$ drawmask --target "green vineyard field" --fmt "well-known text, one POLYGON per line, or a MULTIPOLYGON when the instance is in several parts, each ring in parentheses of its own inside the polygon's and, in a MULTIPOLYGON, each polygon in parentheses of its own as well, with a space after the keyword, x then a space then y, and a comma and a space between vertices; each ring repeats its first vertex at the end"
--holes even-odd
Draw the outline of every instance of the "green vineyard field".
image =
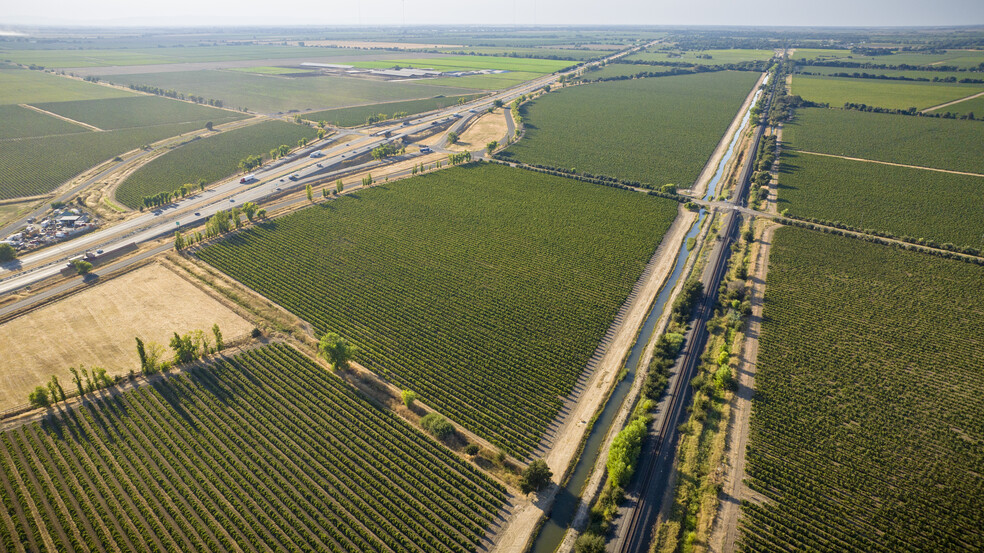
POLYGON ((44 194, 54 190, 66 181, 94 166, 126 152, 160 140, 202 128, 202 124, 196 122, 179 124, 154 126, 103 132, 87 132, 44 138, 29 138, 5 141, 0 149, 0 200, 44 194))
POLYGON ((651 79, 605 82, 562 89, 539 98, 528 109, 525 137, 502 153, 506 159, 620 178, 653 185, 672 183, 686 189, 695 181, 759 76, 759 73, 727 71, 651 79))
POLYGON ((172 191, 187 183, 197 183, 200 178, 212 182, 237 173, 239 161, 248 155, 263 155, 283 143, 294 148, 301 137, 311 139, 316 137, 316 130, 310 127, 279 121, 266 121, 261 123, 223 132, 188 143, 157 158, 143 166, 126 179, 116 190, 116 200, 132 208, 141 207, 143 196, 151 196, 164 191, 172 191))
POLYGON ((837 236, 788 227, 777 231, 771 252, 746 463, 747 484, 764 498, 742 504, 740 551, 892 552, 903 551, 984 551, 984 403, 981 398, 984 381, 980 351, 984 348, 984 301, 980 293, 984 275, 982 267, 837 236))
POLYGON ((980 146, 984 141, 984 126, 980 122, 874 113, 846 110, 808 108, 797 110, 794 122, 783 124, 783 141, 794 149, 911 165, 984 174, 984 151, 980 146))
POLYGON ((203 126, 208 120, 216 124, 242 119, 247 115, 226 110, 155 96, 135 96, 137 97, 48 103, 31 103, 36 107, 105 130, 111 130, 158 125, 194 122, 200 122, 203 126))
POLYGON ((421 100, 413 100, 401 102, 394 102, 329 110, 302 114, 303 118, 312 121, 326 121, 332 124, 343 127, 351 127, 364 125, 369 116, 382 113, 392 117, 394 113, 403 112, 414 114, 456 105, 459 99, 466 101, 478 98, 479 94, 474 95, 454 96, 445 96, 421 100))
POLYGON ((843 107, 845 103, 854 103, 883 108, 906 110, 912 107, 923 109, 969 96, 984 90, 984 84, 952 84, 826 77, 795 75, 792 80, 791 93, 800 96, 805 100, 820 103, 826 103, 835 108, 843 107))
POLYGON ((0 105, 0 120, 3 124, 0 128, 0 140, 15 138, 29 138, 50 135, 69 134, 86 132, 90 129, 16 105, 0 105))
POLYGON ((980 248, 984 228, 984 203, 970 200, 984 187, 984 177, 953 174, 813 155, 786 150, 782 153, 778 192, 778 208, 796 216, 842 222, 853 227, 886 231, 898 236, 931 239, 937 242, 980 248))
POLYGON ((505 450, 525 456, 538 445, 548 424, 554 419, 678 211, 676 202, 497 165, 474 165, 429 174, 390 186, 386 185, 305 210, 238 233, 199 252, 200 257, 310 322, 318 334, 335 331, 359 345, 358 361, 402 387, 418 392, 420 399, 505 450))
POLYGON ((15 104, 37 102, 55 102, 108 98, 135 97, 133 93, 115 88, 98 85, 79 80, 55 76, 39 71, 5 67, 0 67, 0 104, 15 104))
POLYGON ((475 550, 507 498, 504 488, 392 414, 375 407, 303 355, 283 344, 248 351, 112 397, 103 395, 55 418, 0 433, 0 485, 3 507, 0 513, 0 546, 6 551, 41 551, 49 540, 58 551, 240 551, 463 552, 475 550))

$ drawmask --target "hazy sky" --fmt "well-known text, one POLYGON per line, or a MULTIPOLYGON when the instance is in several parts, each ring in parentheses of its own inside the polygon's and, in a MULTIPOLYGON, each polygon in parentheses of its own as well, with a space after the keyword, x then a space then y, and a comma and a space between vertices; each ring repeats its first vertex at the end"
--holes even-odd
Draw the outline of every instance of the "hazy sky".
POLYGON ((165 25, 251 25, 438 24, 588 24, 717 25, 879 26, 912 25, 965 25, 984 24, 984 0, 770 0, 507 0, 489 2, 452 0, 295 0, 289 1, 247 0, 3 0, 0 4, 0 24, 165 25))

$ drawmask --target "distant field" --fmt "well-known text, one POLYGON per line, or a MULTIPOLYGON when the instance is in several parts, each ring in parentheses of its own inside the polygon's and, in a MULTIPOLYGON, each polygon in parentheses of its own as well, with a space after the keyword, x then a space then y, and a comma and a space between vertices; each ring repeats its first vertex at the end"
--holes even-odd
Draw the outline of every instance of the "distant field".
POLYGON ((14 104, 40 102, 53 102, 110 98, 133 97, 137 95, 126 91, 73 79, 48 74, 40 71, 0 68, 0 104, 14 104))
POLYGON ((980 122, 827 109, 808 108, 797 110, 794 122, 784 124, 783 140, 796 149, 904 164, 984 174, 984 126, 980 122))
POLYGON ((539 98, 527 109, 525 137, 505 150, 505 156, 515 160, 610 176, 656 185, 674 183, 686 189, 694 182, 759 77, 759 73, 730 71, 647 79, 605 82, 562 89, 539 98))
POLYGON ((352 127, 365 124, 369 116, 382 113, 392 117, 393 113, 406 112, 410 114, 414 114, 433 110, 455 105, 461 99, 468 101, 480 97, 481 93, 461 96, 447 96, 436 98, 377 104, 307 113, 302 115, 305 119, 313 121, 326 121, 335 125, 345 127, 352 127))
POLYGON ((310 322, 319 335, 334 330, 359 345, 358 361, 402 387, 416 391, 425 402, 505 450, 524 457, 535 448, 562 405, 678 211, 676 202, 487 163, 437 172, 312 207, 238 233, 199 252, 200 257, 310 322))
POLYGON ((16 105, 0 105, 0 140, 14 138, 22 138, 75 133, 89 131, 84 127, 16 105))
MULTIPOLYGON (((394 59, 381 62, 404 67, 432 68, 444 71, 467 70, 496 69, 520 72, 534 72, 546 74, 571 65, 570 61, 486 56, 451 55, 442 57, 417 59, 394 59)), ((350 65, 360 66, 360 62, 354 62, 350 65)))
POLYGON ((984 267, 795 228, 783 228, 776 233, 771 252, 746 462, 747 484, 765 500, 743 502, 738 551, 930 551, 967 552, 984 550, 984 485, 980 479, 984 460, 984 408, 980 396, 984 381, 979 352, 984 348, 984 301, 980 293, 984 267))
POLYGON ((270 150, 282 144, 294 147, 300 138, 314 139, 317 134, 315 128, 278 121, 266 121, 261 123, 223 132, 188 143, 157 158, 143 166, 126 179, 115 191, 116 199, 125 205, 135 209, 141 207, 143 196, 152 196, 160 192, 175 190, 185 183, 197 183, 200 178, 212 182, 236 174, 240 160, 251 154, 266 155, 270 150))
POLYGON ((106 130, 113 130, 147 126, 194 122, 204 123, 210 121, 216 124, 243 119, 246 115, 234 112, 156 96, 137 96, 125 98, 49 103, 32 103, 35 107, 106 130))
POLYGON ((508 73, 439 78, 420 80, 434 86, 449 87, 444 90, 450 90, 453 86, 459 91, 463 89, 484 90, 499 90, 511 87, 543 76, 543 73, 517 72, 508 72, 508 73))
POLYGON ((109 80, 125 84, 136 83, 181 91, 186 94, 192 94, 222 100, 227 107, 242 107, 266 113, 292 110, 325 109, 379 102, 431 97, 443 94, 470 93, 471 90, 434 86, 424 81, 407 83, 387 82, 365 79, 321 76, 317 77, 287 78, 226 71, 189 71, 183 72, 124 75, 112 75, 109 80))
POLYGON ((790 214, 841 222, 853 226, 888 231, 896 235, 932 239, 939 242, 949 242, 962 246, 980 247, 984 224, 984 203, 969 199, 978 197, 984 185, 984 177, 966 176, 784 151, 778 192, 779 210, 789 209, 790 214))
POLYGON ((656 51, 649 51, 633 54, 622 58, 628 61, 679 62, 691 63, 697 65, 717 65, 739 63, 749 61, 763 61, 773 58, 774 52, 770 50, 733 49, 725 50, 675 51, 670 52, 656 51), (710 60, 699 56, 711 56, 710 60))
POLYGON ((672 71, 676 67, 666 66, 658 66, 634 64, 624 64, 612 63, 604 66, 600 69, 596 71, 588 71, 584 73, 584 78, 589 80, 596 79, 619 77, 625 76, 630 77, 634 76, 640 73, 660 73, 672 71))
POLYGON ((0 468, 6 524, 0 525, 0 542, 4 551, 40 551, 48 540, 58 550, 97 551, 381 551, 464 552, 476 550, 507 498, 505 488, 391 413, 372 404, 314 362, 288 346, 277 344, 216 360, 186 372, 112 397, 95 398, 57 417, 0 433, 0 468))
POLYGON ((0 200, 48 193, 76 175, 100 163, 126 152, 160 140, 202 128, 202 124, 197 122, 146 127, 103 132, 88 132, 45 138, 28 138, 5 141, 0 149, 0 200))
POLYGON ((508 56, 513 53, 519 56, 538 58, 555 58, 568 61, 568 65, 578 61, 590 60, 612 54, 618 49, 600 50, 584 50, 552 48, 493 47, 464 46, 460 48, 441 49, 442 52, 451 53, 465 52, 486 55, 495 55, 508 56))
POLYGON ((92 67, 101 66, 166 64, 171 63, 290 58, 322 58, 378 54, 378 51, 335 48, 279 46, 246 45, 242 46, 186 46, 178 48, 148 48, 60 50, 24 50, 0 47, 0 59, 8 59, 24 65, 34 64, 49 68, 92 67))
POLYGON ((792 83, 792 94, 799 95, 806 100, 821 103, 827 103, 832 107, 840 107, 847 103, 855 103, 893 109, 907 109, 911 107, 923 109, 971 95, 984 90, 984 84, 945 84, 864 79, 821 77, 794 75, 792 83))
POLYGON ((309 73, 313 70, 298 69, 296 68, 265 66, 260 66, 256 67, 245 67, 229 68, 226 70, 266 75, 279 75, 305 73, 309 73))
POLYGON ((799 68, 802 72, 829 75, 840 73, 845 73, 849 75, 858 74, 882 75, 890 77, 904 77, 914 79, 926 79, 931 82, 934 78, 939 79, 953 78, 958 81, 966 78, 984 80, 984 73, 964 71, 940 71, 918 70, 898 70, 853 68, 818 66, 803 66, 799 68))
POLYGON ((882 65, 900 65, 925 66, 942 65, 968 69, 977 67, 984 62, 984 50, 948 50, 943 54, 902 53, 879 56, 866 56, 854 54, 847 50, 831 50, 797 49, 792 59, 809 60, 818 58, 822 60, 877 64, 882 65))
POLYGON ((0 410, 27 403, 28 392, 56 375, 64 385, 71 385, 70 366, 104 367, 110 375, 124 375, 131 369, 139 370, 140 363, 135 346, 135 336, 166 346, 174 331, 182 333, 198 329, 210 331, 212 324, 219 324, 227 341, 245 336, 252 327, 235 313, 168 269, 155 264, 134 271, 0 325, 0 343, 4 344, 4 355, 0 356, 0 410))

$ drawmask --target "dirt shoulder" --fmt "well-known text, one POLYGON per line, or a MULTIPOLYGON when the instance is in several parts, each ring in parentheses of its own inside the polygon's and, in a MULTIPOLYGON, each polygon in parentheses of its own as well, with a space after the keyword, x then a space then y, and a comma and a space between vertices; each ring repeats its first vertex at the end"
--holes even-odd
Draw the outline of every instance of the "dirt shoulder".
POLYGON ((756 251, 753 255, 754 267, 750 279, 752 312, 745 335, 745 340, 737 369, 737 389, 731 403, 731 418, 728 429, 722 490, 719 495, 720 505, 712 530, 709 543, 711 552, 733 552, 738 532, 738 518, 742 499, 757 500, 758 496, 744 485, 746 448, 748 440, 751 400, 753 393, 764 300, 764 292, 769 260, 769 254, 775 230, 781 226, 768 222, 762 222, 763 229, 756 243, 756 251))
MULTIPOLYGON (((547 449, 543 457, 554 474, 553 481, 558 484, 576 458, 589 421, 607 398, 611 387, 616 383, 623 361, 631 348, 655 298, 667 276, 673 268, 677 253, 697 214, 680 207, 680 213, 664 237, 629 297, 599 348, 600 358, 596 365, 585 372, 575 389, 581 389, 580 394, 568 400, 563 411, 567 413, 552 425, 547 433, 556 436, 548 447, 542 444, 540 449, 547 449)), ((508 552, 523 551, 543 514, 548 513, 559 487, 554 486, 539 497, 536 503, 527 502, 518 504, 495 541, 494 551, 508 552)))
POLYGON ((920 113, 926 113, 937 110, 969 100, 979 97, 984 96, 984 92, 980 92, 975 94, 935 106, 934 106, 921 110, 920 113))
POLYGON ((503 142, 507 132, 507 123, 503 114, 503 110, 500 108, 479 117, 466 127, 455 144, 448 145, 444 148, 451 151, 470 151, 483 150, 489 142, 496 141, 503 142))
POLYGON ((854 161, 879 164, 907 168, 924 170, 968 176, 984 177, 984 174, 977 173, 956 171, 922 166, 918 166, 889 162, 831 154, 822 153, 802 150, 796 150, 796 153, 826 157, 836 158, 854 161))
POLYGON ((739 129, 744 113, 749 109, 757 91, 768 74, 763 73, 758 80, 742 104, 737 114, 716 147, 709 160, 695 182, 694 186, 690 190, 690 194, 696 196, 701 196, 705 193, 709 183, 716 171, 735 133, 739 129))

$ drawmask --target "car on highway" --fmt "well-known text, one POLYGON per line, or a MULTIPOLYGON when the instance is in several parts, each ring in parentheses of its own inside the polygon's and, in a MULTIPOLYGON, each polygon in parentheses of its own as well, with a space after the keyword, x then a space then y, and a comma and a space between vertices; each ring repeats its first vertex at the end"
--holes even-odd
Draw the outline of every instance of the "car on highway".
POLYGON ((319 167, 323 167, 323 164, 321 163, 317 163, 316 166, 319 167))
POLYGON ((232 203, 236 202, 235 201, 234 197, 233 199, 232 197, 229 201, 232 203))
POLYGON ((195 212, 194 214, 195 216, 199 216, 202 214, 199 212, 195 212))

